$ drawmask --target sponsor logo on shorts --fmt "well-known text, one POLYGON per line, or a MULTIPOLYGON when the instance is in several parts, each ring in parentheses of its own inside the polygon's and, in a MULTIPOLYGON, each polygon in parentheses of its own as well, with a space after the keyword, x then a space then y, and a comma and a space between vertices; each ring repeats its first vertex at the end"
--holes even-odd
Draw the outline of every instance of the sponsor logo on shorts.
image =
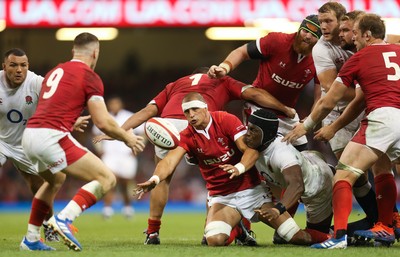
POLYGON ((64 163, 64 159, 59 159, 59 160, 51 164, 47 165, 47 168, 50 169, 58 166, 64 163))

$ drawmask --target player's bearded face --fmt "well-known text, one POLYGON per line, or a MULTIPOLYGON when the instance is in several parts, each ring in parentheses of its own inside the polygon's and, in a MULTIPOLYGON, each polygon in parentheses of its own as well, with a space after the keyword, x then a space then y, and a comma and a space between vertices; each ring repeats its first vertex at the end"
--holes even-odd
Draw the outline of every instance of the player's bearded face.
POLYGON ((293 46, 294 50, 298 53, 303 55, 307 55, 311 54, 312 50, 312 49, 316 43, 317 43, 318 39, 310 33, 302 29, 297 33, 293 46))

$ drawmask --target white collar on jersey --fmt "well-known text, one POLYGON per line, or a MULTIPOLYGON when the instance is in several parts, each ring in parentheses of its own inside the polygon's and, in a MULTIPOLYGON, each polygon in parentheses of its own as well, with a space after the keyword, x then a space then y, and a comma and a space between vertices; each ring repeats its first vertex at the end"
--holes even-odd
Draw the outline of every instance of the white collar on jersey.
POLYGON ((297 64, 298 63, 299 63, 307 56, 300 54, 298 54, 297 64))
POLYGON ((210 129, 213 120, 211 114, 210 117, 210 121, 206 128, 203 130, 198 130, 194 127, 193 127, 196 132, 200 134, 203 134, 209 141, 210 137, 209 132, 209 127, 210 129))

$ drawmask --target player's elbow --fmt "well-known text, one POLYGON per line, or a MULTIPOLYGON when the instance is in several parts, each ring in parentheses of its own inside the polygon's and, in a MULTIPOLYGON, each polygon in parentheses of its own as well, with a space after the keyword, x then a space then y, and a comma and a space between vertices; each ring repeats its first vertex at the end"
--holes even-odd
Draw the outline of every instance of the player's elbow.
POLYGON ((112 131, 115 127, 115 122, 112 122, 114 121, 107 118, 104 119, 95 121, 94 122, 94 123, 98 129, 102 131, 103 133, 108 134, 108 132, 112 131))

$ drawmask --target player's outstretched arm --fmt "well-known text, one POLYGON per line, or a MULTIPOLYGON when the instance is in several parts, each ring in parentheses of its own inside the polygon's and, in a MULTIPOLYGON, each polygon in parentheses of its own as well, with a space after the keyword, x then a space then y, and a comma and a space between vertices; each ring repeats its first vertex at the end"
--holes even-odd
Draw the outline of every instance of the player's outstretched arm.
POLYGON ((250 59, 250 58, 247 51, 247 44, 244 45, 239 47, 232 51, 225 59, 225 60, 218 65, 212 65, 207 73, 210 78, 221 78, 226 75, 231 71, 234 69, 244 61, 250 59))
POLYGON ((249 86, 248 88, 243 91, 241 96, 244 100, 251 101, 263 107, 273 109, 284 113, 287 117, 292 118, 294 118, 296 114, 296 110, 292 108, 287 106, 282 103, 268 92, 266 90, 249 86))
POLYGON ((134 129, 152 117, 156 116, 158 113, 158 107, 154 104, 148 104, 148 105, 139 111, 130 116, 124 123, 121 127, 126 130, 130 129, 134 129))
POLYGON ((95 97, 90 99, 87 104, 89 112, 91 115, 93 122, 102 132, 111 137, 118 140, 123 142, 129 147, 130 147, 135 155, 143 151, 145 146, 144 142, 144 138, 128 132, 121 128, 110 114, 108 113, 107 108, 102 98, 95 97))
POLYGON ((339 117, 339 118, 329 125, 322 128, 315 132, 314 139, 319 140, 325 141, 329 141, 335 134, 338 131, 347 125, 359 116, 365 108, 365 101, 364 94, 361 88, 355 88, 355 97, 349 104, 344 111, 339 117))
POLYGON ((186 153, 185 149, 179 146, 174 149, 169 151, 165 158, 160 161, 157 165, 152 177, 148 180, 142 183, 137 184, 136 188, 134 190, 134 195, 140 199, 143 195, 143 194, 148 192, 152 190, 158 183, 164 180, 172 174, 183 157, 186 153))
POLYGON ((244 142, 244 136, 240 136, 235 142, 237 146, 243 153, 243 155, 240 162, 236 164, 224 164, 219 166, 220 168, 229 173, 231 173, 230 179, 239 176, 249 169, 254 166, 259 156, 259 152, 257 150, 249 148, 244 142))

